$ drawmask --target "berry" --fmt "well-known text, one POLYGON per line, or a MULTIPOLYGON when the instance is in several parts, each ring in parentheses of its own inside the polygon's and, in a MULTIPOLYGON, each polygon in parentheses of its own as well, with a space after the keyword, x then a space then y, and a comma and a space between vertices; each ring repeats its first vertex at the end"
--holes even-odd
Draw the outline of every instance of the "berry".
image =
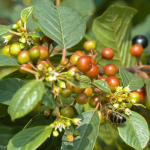
POLYGON ((86 88, 84 92, 88 97, 92 96, 93 92, 93 90, 90 86, 89 88, 86 88))
POLYGON ((106 81, 107 77, 103 76, 102 76, 97 79, 100 80, 106 81))
POLYGON ((85 42, 84 45, 83 45, 85 50, 90 51, 91 49, 95 49, 96 45, 95 41, 91 40, 89 40, 85 42))
POLYGON ((30 60, 29 52, 24 50, 22 51, 18 54, 18 62, 21 64, 25 64, 29 62, 30 60))
POLYGON ((71 118, 74 114, 73 108, 70 106, 64 106, 66 107, 62 107, 60 112, 62 116, 66 117, 71 118))
POLYGON ((114 76, 111 76, 107 78, 106 81, 110 87, 111 91, 114 92, 115 92, 116 89, 115 88, 121 85, 120 84, 120 83, 118 78, 114 76))
POLYGON ((60 64, 66 66, 68 63, 69 61, 66 57, 65 60, 61 60, 60 64))
POLYGON ((56 130, 53 131, 53 136, 56 137, 59 135, 59 132, 56 130))
POLYGON ((32 59, 38 59, 40 55, 40 49, 37 47, 33 47, 33 48, 29 50, 29 55, 31 58, 32 59))
POLYGON ((71 68, 70 66, 68 70, 71 70, 75 72, 79 71, 79 69, 75 66, 71 66, 71 68))
POLYGON ((129 94, 129 98, 132 103, 138 103, 140 100, 140 94, 136 92, 132 92, 129 94))
POLYGON ((102 57, 105 59, 109 60, 113 58, 114 56, 114 51, 110 48, 107 47, 103 49, 101 53, 102 57))
POLYGON ((18 56, 19 52, 20 54, 21 48, 20 43, 18 42, 16 42, 12 44, 11 45, 9 49, 9 53, 13 56, 18 56))
POLYGON ((86 94, 84 93, 80 93, 82 94, 77 94, 76 97, 75 101, 76 99, 76 103, 81 104, 86 104, 88 102, 88 98, 86 94))
POLYGON ((117 67, 113 64, 109 64, 104 67, 104 71, 105 75, 110 76, 114 76, 117 72, 117 67))
POLYGON ((143 51, 143 47, 142 46, 138 44, 134 44, 131 48, 130 51, 131 55, 132 55, 136 57, 140 57, 142 55, 143 51))
POLYGON ((24 25, 23 21, 20 19, 18 19, 16 23, 19 27, 22 26, 23 28, 24 25))
POLYGON ((61 95, 63 98, 69 98, 67 97, 71 96, 72 92, 71 89, 65 88, 67 89, 63 89, 61 95))
MULTIPOLYGON (((32 68, 29 64, 22 64, 21 67, 29 69, 33 69, 32 68)), ((20 67, 19 71, 24 74, 27 74, 29 72, 22 70, 20 67)))
POLYGON ((92 96, 89 100, 89 105, 93 108, 95 108, 97 104, 99 101, 99 96, 97 95, 92 96))
POLYGON ((85 89, 77 88, 79 87, 72 86, 72 91, 76 93, 77 94, 83 93, 85 89))
POLYGON ((9 52, 10 45, 5 46, 2 50, 2 54, 7 56, 11 57, 11 54, 9 52))
POLYGON ((41 60, 45 60, 48 56, 49 55, 48 50, 48 49, 43 46, 38 46, 38 47, 40 50, 40 55, 39 59, 41 60))
POLYGON ((81 56, 78 54, 74 54, 70 57, 70 61, 72 64, 76 64, 78 60, 81 56))
POLYGON ((12 29, 18 29, 19 25, 18 27, 18 24, 13 24, 12 29))
POLYGON ((86 75, 90 78, 92 79, 97 77, 98 76, 100 71, 97 65, 93 63, 92 66, 92 68, 87 72, 84 74, 86 75))
POLYGON ((77 51, 73 53, 76 54, 77 54, 81 56, 84 56, 86 54, 82 51, 77 51))
POLYGON ((92 67, 92 61, 91 57, 87 56, 81 56, 78 60, 77 62, 77 66, 80 71, 85 73, 86 72, 90 71, 90 70, 92 67))
POLYGON ((143 100, 145 95, 143 89, 138 89, 132 92, 136 92, 140 95, 140 99, 138 103, 142 103, 143 100))
POLYGON ((134 37, 132 41, 132 45, 137 44, 142 45, 143 48, 146 48, 148 44, 148 40, 145 36, 141 35, 138 35, 134 37))

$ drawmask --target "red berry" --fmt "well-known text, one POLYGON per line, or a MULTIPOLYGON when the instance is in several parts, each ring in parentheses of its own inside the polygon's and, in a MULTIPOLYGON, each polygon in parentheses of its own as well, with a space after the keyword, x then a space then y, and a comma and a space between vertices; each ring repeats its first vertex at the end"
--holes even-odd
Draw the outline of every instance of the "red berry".
POLYGON ((108 48, 104 48, 101 53, 102 57, 105 59, 109 60, 113 58, 114 56, 114 51, 110 48, 106 47, 108 48))
POLYGON ((102 76, 97 79, 100 80, 106 81, 107 77, 103 76, 102 76))
POLYGON ((88 72, 92 67, 92 61, 91 57, 87 56, 82 56, 78 59, 77 64, 77 66, 80 71, 86 73, 84 72, 88 72))
POLYGON ((29 52, 24 50, 22 51, 18 54, 18 62, 21 64, 25 64, 29 62, 30 60, 29 52))
POLYGON ((40 55, 39 59, 41 60, 45 60, 48 56, 49 55, 48 50, 48 49, 43 46, 38 46, 38 47, 40 50, 40 55))
POLYGON ((114 76, 111 76, 107 78, 106 81, 110 87, 111 91, 114 92, 115 92, 116 89, 115 88, 121 85, 120 84, 120 83, 118 78, 114 76))
POLYGON ((77 94, 76 97, 76 103, 81 104, 86 104, 88 102, 88 98, 86 94, 84 93, 80 93, 82 94, 77 94))
MULTIPOLYGON (((22 64, 21 67, 29 69, 33 69, 32 68, 29 64, 22 64)), ((20 68, 19 71, 20 72, 24 74, 30 73, 26 71, 25 71, 20 68)))
POLYGON ((132 92, 137 92, 140 96, 139 104, 140 102, 141 104, 144 98, 145 94, 143 89, 138 89, 132 92))
POLYGON ((85 50, 90 51, 91 49, 95 49, 96 45, 95 41, 91 40, 89 40, 85 42, 84 45, 83 45, 85 50))
POLYGON ((104 67, 104 71, 105 75, 110 76, 114 76, 117 72, 117 67, 113 64, 109 64, 104 67))
POLYGON ((78 60, 81 56, 78 54, 74 54, 70 57, 70 61, 72 64, 76 64, 78 60))
POLYGON ((140 57, 142 55, 143 51, 143 47, 142 46, 138 44, 134 44, 131 48, 130 51, 131 55, 132 55, 136 57, 140 57))
POLYGON ((92 68, 87 72, 84 74, 86 75, 90 78, 92 79, 97 77, 98 76, 100 71, 99 70, 99 69, 97 65, 93 63, 92 66, 92 68))

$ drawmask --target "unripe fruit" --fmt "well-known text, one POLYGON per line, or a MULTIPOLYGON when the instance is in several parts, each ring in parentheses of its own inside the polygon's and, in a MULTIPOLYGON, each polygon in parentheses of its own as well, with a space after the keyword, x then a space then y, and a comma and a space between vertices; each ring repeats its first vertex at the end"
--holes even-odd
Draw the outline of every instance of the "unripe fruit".
POLYGON ((66 65, 67 65, 69 61, 66 57, 65 60, 61 60, 60 64, 65 66, 66 65))
POLYGON ((71 118, 74 114, 73 108, 69 106, 65 106, 67 107, 62 107, 60 112, 62 116, 66 117, 71 118))
POLYGON ((136 92, 131 92, 129 95, 129 99, 134 102, 137 103, 140 101, 140 94, 136 92), (133 101, 133 99, 134 99, 134 100, 133 101))
POLYGON ((110 48, 107 47, 103 49, 101 53, 102 57, 105 59, 109 60, 113 58, 114 56, 114 51, 110 48))
POLYGON ((84 93, 80 93, 82 94, 77 94, 76 97, 75 101, 76 99, 76 103, 81 104, 86 104, 88 102, 88 98, 86 94, 84 93))
POLYGON ((104 71, 105 75, 110 76, 114 76, 117 72, 117 67, 113 64, 109 64, 104 67, 104 71))
POLYGON ((23 28, 24 25, 23 21, 20 19, 18 19, 16 23, 19 27, 22 26, 23 28))
POLYGON ((78 54, 74 54, 70 57, 70 61, 72 64, 76 64, 78 60, 81 56, 78 54))
POLYGON ((67 89, 63 89, 61 95, 63 98, 69 98, 67 97, 71 96, 72 92, 71 89, 65 88, 67 89))
POLYGON ((87 72, 84 74, 86 75, 90 78, 92 79, 97 77, 98 76, 100 72, 98 66, 97 65, 93 63, 92 66, 92 68, 87 72))
POLYGON ((11 45, 9 49, 9 53, 13 56, 18 56, 19 52, 20 54, 21 48, 20 43, 18 42, 16 42, 12 44, 11 45))
POLYGON ((84 92, 88 97, 92 96, 93 92, 93 90, 90 86, 89 88, 86 88, 84 92))
POLYGON ((40 42, 40 38, 38 37, 36 37, 32 36, 32 38, 34 42, 35 43, 39 43, 40 42))
POLYGON ((135 56, 136 57, 140 57, 142 55, 143 51, 143 47, 141 45, 137 44, 136 44, 132 46, 130 50, 131 55, 135 56))
POLYGON ((83 45, 85 50, 90 51, 91 49, 95 49, 96 48, 96 44, 94 40, 89 40, 85 42, 84 45, 83 45))
POLYGON ((72 91, 77 94, 83 93, 85 89, 77 88, 79 87, 72 86, 72 91))
POLYGON ((39 59, 41 60, 45 60, 48 56, 49 54, 47 48, 46 48, 43 46, 38 46, 38 47, 40 50, 40 55, 39 59))
POLYGON ((18 62, 21 64, 25 64, 29 62, 30 60, 29 52, 24 50, 25 51, 21 51, 18 55, 18 62))
POLYGON ((40 56, 40 49, 37 47, 33 47, 33 48, 29 50, 29 55, 31 59, 38 59, 40 56))
POLYGON ((68 70, 74 70, 72 71, 76 72, 80 70, 75 66, 71 66, 71 68, 70 66, 68 70))
POLYGON ((11 54, 9 52, 10 45, 5 46, 2 50, 2 54, 7 56, 11 57, 11 54))
POLYGON ((56 130, 53 131, 53 136, 56 137, 59 135, 59 132, 56 130))
POLYGON ((85 73, 86 72, 90 71, 90 70, 92 67, 92 61, 91 57, 87 56, 81 56, 78 60, 77 62, 77 66, 80 71, 85 73))
POLYGON ((65 123, 66 127, 72 126, 71 125, 71 124, 70 120, 66 120, 65 123))
POLYGON ((19 25, 18 27, 18 24, 14 24, 12 27, 12 29, 18 29, 19 25))
MULTIPOLYGON (((33 69, 32 68, 29 64, 22 64, 21 67, 29 69, 33 69)), ((25 71, 20 68, 19 71, 20 72, 24 74, 28 74, 30 72, 25 71)))
POLYGON ((100 80, 106 81, 107 77, 103 76, 102 76, 97 79, 100 80))
POLYGON ((118 78, 114 76, 109 76, 111 77, 108 77, 106 81, 110 87, 111 91, 114 92, 115 92, 116 89, 115 88, 121 85, 120 84, 120 83, 118 78))
POLYGON ((92 96, 89 100, 89 105, 93 108, 95 108, 97 104, 100 100, 98 95, 96 95, 92 96))
POLYGON ((140 88, 142 89, 138 89, 132 92, 136 92, 140 95, 140 99, 139 103, 142 103, 143 100, 145 95, 146 95, 146 91, 145 88, 140 88))
POLYGON ((77 51, 72 54, 77 54, 81 56, 84 56, 86 54, 82 51, 77 51))

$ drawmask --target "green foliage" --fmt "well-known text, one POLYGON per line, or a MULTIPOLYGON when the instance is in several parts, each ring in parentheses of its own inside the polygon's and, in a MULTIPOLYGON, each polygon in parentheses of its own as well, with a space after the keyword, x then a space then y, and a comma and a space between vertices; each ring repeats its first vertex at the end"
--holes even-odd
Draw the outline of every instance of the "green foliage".
POLYGON ((2 35, 8 32, 11 28, 10 26, 2 25, 0 25, 0 35, 2 35))
POLYGON ((150 79, 146 78, 148 79, 145 79, 146 89, 147 96, 150 101, 150 91, 149 93, 150 89, 150 79))
POLYGON ((13 96, 16 92, 18 90, 26 83, 24 81, 19 79, 14 79, 8 78, 6 79, 5 79, 1 81, 0 82, 0 103, 2 103, 8 105, 9 105, 11 100, 13 96))
POLYGON ((99 118, 98 113, 97 111, 93 112, 95 111, 89 111, 85 112, 77 117, 82 119, 82 123, 75 129, 81 134, 78 136, 76 136, 73 142, 74 143, 71 143, 67 141, 66 140, 66 134, 64 134, 62 141, 62 145, 61 150, 71 150, 69 149, 75 150, 79 150, 83 149, 85 150, 89 150, 93 149, 98 133, 97 131, 99 130, 99 118))
POLYGON ((10 101, 9 111, 12 121, 13 121, 18 118, 20 118, 24 116, 30 112, 41 100, 44 93, 44 86, 43 82, 35 80, 32 81, 26 84, 17 91, 12 98, 11 103, 10 101))
MULTIPOLYGON (((130 37, 131 27, 131 21, 133 17, 137 12, 136 10, 128 7, 110 6, 105 13, 101 16, 95 19, 93 23, 93 30, 97 39, 97 49, 99 53, 101 52, 103 48, 108 47, 112 48, 114 50, 115 54, 114 59, 113 57, 112 63, 118 66, 133 66, 133 65, 135 61, 134 57, 131 56, 129 52, 131 45, 130 37)), ((100 63, 100 64, 105 65, 107 64, 107 60, 102 60, 100 63)))
POLYGON ((119 74, 120 74, 123 84, 124 87, 129 86, 129 87, 131 91, 142 88, 144 86, 144 82, 142 78, 138 76, 136 76, 133 74, 125 70, 120 68, 119 70, 119 74))
POLYGON ((149 140, 149 131, 148 126, 146 121, 142 116, 137 113, 132 111, 132 115, 128 117, 124 115, 125 116, 127 120, 124 124, 120 124, 118 127, 119 134, 122 139, 129 145, 134 148, 138 150, 142 150, 147 144, 149 140))
POLYGON ((37 21, 42 32, 51 38, 56 42, 62 47, 66 49, 71 47, 78 43, 83 37, 85 32, 86 25, 85 22, 80 14, 75 10, 71 8, 61 7, 63 6, 58 7, 54 6, 52 2, 48 0, 44 0, 35 6, 34 10, 35 16, 37 19, 37 21))
POLYGON ((110 93, 111 91, 110 92, 110 88, 108 84, 108 83, 102 80, 94 80, 93 84, 100 89, 106 92, 110 93))
POLYGON ((7 113, 8 106, 4 104, 0 103, 0 111, 1 109, 0 113, 0 117, 3 117, 8 115, 8 111, 7 113))
POLYGON ((29 16, 32 12, 33 11, 33 7, 29 7, 25 8, 24 10, 22 10, 21 14, 21 18, 24 23, 26 23, 27 20, 29 16))
POLYGON ((42 38, 44 35, 42 32, 31 32, 26 34, 29 36, 36 37, 42 38))
POLYGON ((8 150, 24 150, 30 148, 30 150, 34 150, 38 147, 50 136, 52 129, 48 126, 37 126, 39 127, 35 127, 27 129, 24 130, 15 135, 9 142, 8 146, 7 147, 8 150))

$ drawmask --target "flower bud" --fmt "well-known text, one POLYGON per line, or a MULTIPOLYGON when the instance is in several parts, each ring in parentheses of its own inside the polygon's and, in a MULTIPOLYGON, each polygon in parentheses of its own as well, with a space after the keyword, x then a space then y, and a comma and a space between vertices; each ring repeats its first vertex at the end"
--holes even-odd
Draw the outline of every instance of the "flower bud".
POLYGON ((66 127, 72 126, 71 125, 71 124, 70 120, 66 120, 65 123, 66 127))
POLYGON ((64 88, 66 88, 66 86, 65 82, 61 81, 59 81, 59 87, 64 88))
POLYGON ((1 37, 4 38, 4 42, 2 43, 8 43, 8 41, 10 41, 13 36, 14 35, 5 35, 1 37))
POLYGON ((120 96, 118 99, 119 104, 120 103, 122 102, 122 98, 120 96))
POLYGON ((59 135, 59 132, 56 130, 53 131, 53 136, 56 137, 59 135))
POLYGON ((74 138, 75 137, 71 134, 68 134, 67 137, 67 139, 69 142, 73 142, 74 138))
POLYGON ((123 91, 124 93, 128 93, 132 90, 129 89, 129 86, 125 87, 124 86, 123 91))
POLYGON ((126 115, 131 115, 131 110, 128 108, 127 107, 124 111, 126 115))
POLYGON ((116 91, 117 93, 122 91, 122 87, 118 86, 117 88, 116 86, 116 91))
POLYGON ((73 118, 72 121, 74 125, 79 125, 81 123, 81 119, 79 118, 73 118))
POLYGON ((18 29, 19 28, 18 24, 13 24, 12 29, 18 29))

